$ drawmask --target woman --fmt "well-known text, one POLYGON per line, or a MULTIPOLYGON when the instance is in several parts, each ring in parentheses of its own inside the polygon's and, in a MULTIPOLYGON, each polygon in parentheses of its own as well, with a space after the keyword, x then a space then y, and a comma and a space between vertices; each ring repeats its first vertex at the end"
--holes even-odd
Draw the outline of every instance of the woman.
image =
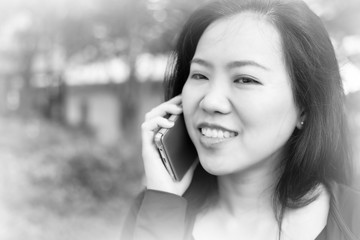
POLYGON ((351 180, 351 169, 346 132, 346 122, 343 103, 344 97, 337 61, 328 35, 319 18, 301 1, 277 0, 232 0, 211 3, 194 12, 184 27, 175 52, 175 64, 167 82, 166 95, 167 101, 149 112, 142 126, 143 158, 147 183, 147 188, 137 200, 125 224, 123 239, 354 239, 360 239, 359 221, 360 213, 359 195, 345 186, 351 180), (174 124, 165 118, 165 114, 178 114, 183 113, 189 135, 196 148, 200 164, 191 168, 180 182, 173 182, 162 164, 153 141, 154 134, 160 127, 171 128, 174 124))

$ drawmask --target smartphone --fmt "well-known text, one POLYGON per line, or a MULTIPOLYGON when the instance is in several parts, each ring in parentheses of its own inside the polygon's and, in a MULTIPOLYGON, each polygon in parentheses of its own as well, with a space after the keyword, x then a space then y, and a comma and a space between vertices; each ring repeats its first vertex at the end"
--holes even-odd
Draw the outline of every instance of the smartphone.
POLYGON ((174 121, 175 125, 171 128, 160 128, 155 135, 154 140, 157 148, 161 157, 163 163, 165 167, 174 181, 180 181, 196 159, 198 158, 196 149, 191 140, 188 134, 185 124, 183 114, 178 115, 170 115, 168 120, 174 121))

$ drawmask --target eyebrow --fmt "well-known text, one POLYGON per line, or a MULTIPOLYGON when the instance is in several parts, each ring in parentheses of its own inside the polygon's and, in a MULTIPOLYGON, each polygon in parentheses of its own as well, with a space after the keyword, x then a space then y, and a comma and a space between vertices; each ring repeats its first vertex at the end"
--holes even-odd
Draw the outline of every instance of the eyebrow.
MULTIPOLYGON (((233 61, 228 64, 227 65, 228 68, 235 68, 247 66, 255 66, 263 69, 269 71, 270 69, 255 61, 249 60, 242 60, 240 61, 233 61)), ((209 68, 213 68, 213 65, 209 62, 199 58, 195 58, 191 60, 191 63, 195 63, 206 67, 209 68)))

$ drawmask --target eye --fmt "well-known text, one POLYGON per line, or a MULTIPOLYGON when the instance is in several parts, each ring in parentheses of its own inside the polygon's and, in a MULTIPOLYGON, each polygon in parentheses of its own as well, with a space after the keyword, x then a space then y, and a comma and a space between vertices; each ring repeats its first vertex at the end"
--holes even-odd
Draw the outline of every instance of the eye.
POLYGON ((241 77, 236 78, 236 80, 234 80, 234 83, 245 84, 261 84, 261 83, 253 78, 245 76, 241 76, 241 77))
POLYGON ((197 73, 191 75, 191 79, 200 80, 205 80, 209 79, 205 76, 201 74, 197 73))

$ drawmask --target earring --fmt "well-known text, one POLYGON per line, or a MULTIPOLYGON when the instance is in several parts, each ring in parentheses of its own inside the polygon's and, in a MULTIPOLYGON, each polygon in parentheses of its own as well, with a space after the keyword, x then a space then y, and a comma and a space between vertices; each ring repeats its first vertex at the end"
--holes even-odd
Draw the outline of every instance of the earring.
POLYGON ((304 124, 304 121, 302 121, 298 124, 297 128, 298 126, 298 129, 302 129, 304 124))

